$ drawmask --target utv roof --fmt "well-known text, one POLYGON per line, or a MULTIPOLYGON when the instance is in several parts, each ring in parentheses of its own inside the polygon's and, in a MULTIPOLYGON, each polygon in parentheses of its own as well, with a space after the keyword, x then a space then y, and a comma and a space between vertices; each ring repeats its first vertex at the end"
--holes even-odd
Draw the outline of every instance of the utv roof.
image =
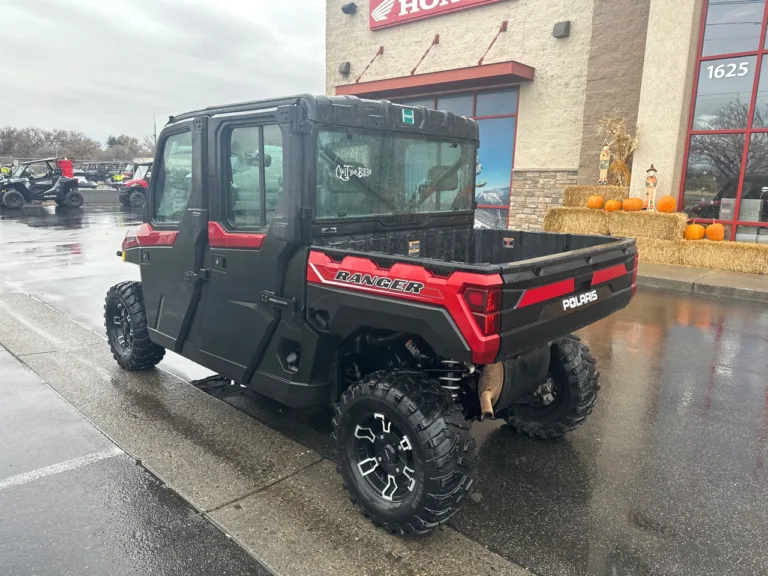
POLYGON ((20 163, 20 165, 28 165, 33 163, 48 162, 56 162, 66 158, 60 157, 51 157, 49 158, 45 158, 32 160, 20 163))
POLYGON ((405 106, 384 100, 367 100, 352 96, 315 96, 306 94, 295 96, 214 106, 169 117, 169 125, 174 123, 199 117, 212 117, 221 115, 273 110, 282 106, 299 105, 303 109, 308 120, 318 123, 362 128, 394 130, 416 133, 437 135, 468 139, 479 140, 479 132, 476 121, 447 112, 429 109, 417 106, 405 106), (414 110, 414 115, 407 120, 402 108, 414 110))

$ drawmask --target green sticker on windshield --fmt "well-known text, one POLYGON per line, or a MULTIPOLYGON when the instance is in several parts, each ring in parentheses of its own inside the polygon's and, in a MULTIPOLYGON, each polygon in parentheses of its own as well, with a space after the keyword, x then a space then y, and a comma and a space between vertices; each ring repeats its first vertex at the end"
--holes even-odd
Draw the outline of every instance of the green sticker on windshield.
POLYGON ((413 125, 415 124, 415 115, 414 110, 408 109, 402 109, 402 117, 403 123, 413 125))

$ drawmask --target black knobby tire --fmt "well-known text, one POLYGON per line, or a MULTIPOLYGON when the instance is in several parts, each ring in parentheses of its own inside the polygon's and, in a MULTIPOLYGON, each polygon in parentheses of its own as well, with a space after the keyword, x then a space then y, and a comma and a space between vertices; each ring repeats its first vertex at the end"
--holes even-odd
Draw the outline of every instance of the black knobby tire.
POLYGON ((337 467, 353 503, 375 524, 394 534, 419 534, 431 531, 452 517, 472 490, 477 460, 475 440, 470 437, 470 425, 464 418, 460 407, 437 385, 427 381, 422 373, 410 371, 379 371, 364 377, 342 394, 333 419, 337 467), (372 481, 364 477, 360 453, 361 446, 370 441, 357 435, 360 422, 370 421, 371 415, 375 419, 383 415, 382 423, 389 420, 391 430, 399 430, 409 438, 405 456, 410 463, 412 483, 398 488, 402 496, 388 502, 374 487, 372 481))
POLYGON ((78 190, 74 189, 67 193, 64 198, 64 205, 69 208, 79 208, 83 205, 84 201, 83 197, 78 190))
POLYGON ((130 206, 129 199, 130 198, 126 195, 121 193, 118 197, 120 203, 125 206, 130 206))
POLYGON ((599 389, 599 375, 595 367, 596 362, 589 349, 577 336, 571 335, 554 341, 551 347, 550 376, 555 398, 546 406, 537 393, 510 408, 505 417, 508 424, 517 432, 541 439, 549 439, 558 438, 584 424, 597 402, 597 393, 599 389))
POLYGON ((3 203, 6 208, 13 209, 19 209, 25 205, 25 199, 22 193, 15 189, 11 189, 6 191, 3 195, 3 203))
POLYGON ((128 201, 130 206, 134 208, 139 208, 143 206, 145 202, 146 198, 144 194, 140 192, 134 192, 130 194, 128 201))
POLYGON ((155 366, 163 359, 165 352, 164 348, 152 342, 149 336, 146 313, 144 306, 142 286, 140 282, 124 282, 114 286, 108 291, 105 302, 105 326, 109 343, 113 356, 119 365, 129 371, 147 370, 155 366), (123 309, 126 313, 128 328, 118 325, 117 317, 122 315, 123 309))

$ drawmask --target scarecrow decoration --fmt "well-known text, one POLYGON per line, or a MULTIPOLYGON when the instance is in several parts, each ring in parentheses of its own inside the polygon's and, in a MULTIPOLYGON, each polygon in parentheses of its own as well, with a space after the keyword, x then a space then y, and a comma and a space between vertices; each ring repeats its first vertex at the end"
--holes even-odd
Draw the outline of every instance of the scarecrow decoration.
POLYGON ((600 162, 599 166, 600 170, 600 175, 598 185, 608 185, 608 173, 610 165, 611 154, 609 145, 607 141, 603 142, 602 150, 600 156, 600 162))
POLYGON ((650 167, 647 171, 648 176, 646 177, 645 184, 645 195, 644 208, 648 210, 655 210, 655 206, 657 186, 657 179, 656 175, 657 171, 652 163, 650 167))

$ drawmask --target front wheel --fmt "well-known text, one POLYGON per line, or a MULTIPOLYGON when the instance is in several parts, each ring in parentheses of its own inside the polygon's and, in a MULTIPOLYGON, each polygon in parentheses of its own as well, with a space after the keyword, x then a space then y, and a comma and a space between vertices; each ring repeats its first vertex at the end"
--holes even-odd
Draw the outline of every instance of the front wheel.
POLYGON ((22 193, 17 190, 7 190, 3 195, 2 201, 6 208, 13 209, 19 209, 23 207, 25 203, 25 199, 22 193))
POLYGON ((438 386, 431 383, 419 372, 394 370, 389 372, 381 371, 366 376, 342 394, 333 419, 337 466, 352 500, 373 523, 394 534, 415 534, 429 532, 444 523, 458 511, 463 500, 471 493, 477 460, 475 443, 459 406, 438 386))
POLYGON ((164 348, 152 342, 149 336, 146 313, 144 306, 142 285, 138 282, 125 282, 112 287, 107 294, 105 304, 105 326, 109 343, 113 356, 119 365, 125 369, 131 371, 145 370, 155 366, 163 359, 165 352, 164 348))
POLYGON ((585 423, 597 402, 597 393, 599 389, 599 374, 594 367, 596 363, 588 347, 583 344, 578 337, 571 335, 556 340, 551 346, 551 357, 548 378, 534 393, 515 404, 509 409, 505 417, 508 424, 517 432, 541 439, 551 439, 561 437, 585 423))
POLYGON ((130 194, 128 201, 130 206, 134 208, 139 208, 143 206, 146 199, 145 195, 141 192, 136 191, 130 194))

